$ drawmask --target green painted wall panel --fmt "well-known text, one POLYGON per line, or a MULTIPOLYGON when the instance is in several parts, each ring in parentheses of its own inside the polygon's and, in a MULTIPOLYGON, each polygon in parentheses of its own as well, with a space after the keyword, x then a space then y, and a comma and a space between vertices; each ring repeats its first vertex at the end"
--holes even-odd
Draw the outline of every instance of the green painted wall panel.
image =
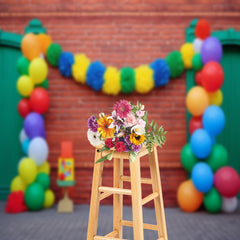
POLYGON ((19 133, 22 127, 22 120, 17 111, 17 106, 20 96, 17 91, 16 87, 16 83, 19 76, 16 69, 16 62, 21 53, 18 48, 8 46, 0 45, 0 110, 0 130, 1 128, 0 142, 0 200, 5 199, 9 193, 10 182, 17 173, 17 166, 20 159, 23 155, 20 144, 19 139, 19 133))

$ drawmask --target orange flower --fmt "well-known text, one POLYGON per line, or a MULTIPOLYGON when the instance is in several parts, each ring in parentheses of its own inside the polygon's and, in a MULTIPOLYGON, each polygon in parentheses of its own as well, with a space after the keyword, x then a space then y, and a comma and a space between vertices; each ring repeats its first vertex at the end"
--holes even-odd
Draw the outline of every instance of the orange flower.
POLYGON ((108 138, 112 138, 114 134, 115 130, 115 126, 114 128, 109 128, 110 124, 114 121, 111 119, 106 118, 109 116, 103 116, 97 120, 98 126, 99 124, 98 130, 100 134, 103 139, 108 138))

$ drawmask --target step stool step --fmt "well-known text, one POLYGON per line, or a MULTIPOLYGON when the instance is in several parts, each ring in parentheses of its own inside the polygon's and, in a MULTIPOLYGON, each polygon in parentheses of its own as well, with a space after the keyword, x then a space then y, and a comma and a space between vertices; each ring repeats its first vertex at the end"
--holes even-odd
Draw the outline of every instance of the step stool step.
POLYGON ((143 205, 149 202, 159 196, 160 195, 156 192, 153 193, 149 195, 143 199, 142 200, 142 205, 143 205))
MULTIPOLYGON (((143 228, 146 229, 157 231, 158 231, 158 226, 156 225, 143 223, 143 228)), ((133 227, 133 223, 132 221, 122 220, 121 221, 121 225, 131 227, 133 227)))
MULTIPOLYGON (((152 180, 149 178, 141 178, 141 183, 144 184, 152 184, 152 180)), ((122 176, 120 177, 122 181, 129 182, 131 182, 131 180, 130 176, 122 176)))
POLYGON ((132 195, 132 191, 128 189, 117 188, 109 187, 105 187, 101 186, 100 188, 99 186, 99 192, 109 193, 114 194, 131 195, 132 195))

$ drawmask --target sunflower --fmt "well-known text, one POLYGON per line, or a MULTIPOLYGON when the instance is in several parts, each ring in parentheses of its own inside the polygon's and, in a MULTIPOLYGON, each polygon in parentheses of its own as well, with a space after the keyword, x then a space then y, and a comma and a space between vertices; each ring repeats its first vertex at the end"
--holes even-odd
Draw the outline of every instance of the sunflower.
POLYGON ((115 126, 114 128, 109 128, 109 127, 113 121, 112 119, 108 119, 107 116, 103 115, 105 116, 103 116, 97 120, 98 126, 99 124, 98 130, 100 134, 103 139, 108 138, 112 138, 114 134, 115 130, 115 126))
POLYGON ((145 137, 144 135, 137 135, 136 133, 132 133, 131 135, 130 133, 130 139, 131 143, 133 143, 135 145, 139 145, 144 142, 146 138, 145 137))

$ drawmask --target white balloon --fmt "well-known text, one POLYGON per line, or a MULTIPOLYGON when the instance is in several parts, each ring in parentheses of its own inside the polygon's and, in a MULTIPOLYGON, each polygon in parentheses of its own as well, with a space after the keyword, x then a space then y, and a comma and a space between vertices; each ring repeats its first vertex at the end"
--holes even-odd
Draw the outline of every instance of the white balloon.
POLYGON ((193 42, 193 46, 195 53, 200 53, 201 48, 203 41, 200 39, 199 38, 195 38, 195 40, 193 42))
POLYGON ((23 128, 20 132, 19 137, 20 142, 23 143, 24 140, 28 139, 28 137, 24 129, 23 128))
POLYGON ((29 157, 32 158, 35 162, 37 166, 39 166, 41 165, 47 160, 48 156, 49 149, 47 144, 45 140, 46 139, 44 139, 40 137, 37 137, 32 139, 29 145, 29 151, 28 149, 29 157))
POLYGON ((238 201, 237 197, 228 198, 224 197, 222 197, 222 211, 226 213, 231 213, 237 210, 238 205, 238 201))

